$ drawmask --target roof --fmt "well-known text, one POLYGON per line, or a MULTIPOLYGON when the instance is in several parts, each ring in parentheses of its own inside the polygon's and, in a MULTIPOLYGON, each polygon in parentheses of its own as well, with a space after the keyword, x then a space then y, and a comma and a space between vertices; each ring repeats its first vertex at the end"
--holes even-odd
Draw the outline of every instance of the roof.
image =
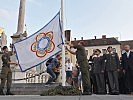
POLYGON ((99 39, 92 39, 84 40, 80 40, 72 41, 72 44, 78 44, 79 41, 84 41, 85 45, 85 47, 90 46, 99 46, 112 45, 120 45, 121 43, 115 38, 107 38, 101 39, 103 38, 99 39))
POLYGON ((121 49, 123 49, 124 45, 129 45, 132 50, 133 50, 133 40, 129 40, 125 41, 120 41, 121 45, 121 49))

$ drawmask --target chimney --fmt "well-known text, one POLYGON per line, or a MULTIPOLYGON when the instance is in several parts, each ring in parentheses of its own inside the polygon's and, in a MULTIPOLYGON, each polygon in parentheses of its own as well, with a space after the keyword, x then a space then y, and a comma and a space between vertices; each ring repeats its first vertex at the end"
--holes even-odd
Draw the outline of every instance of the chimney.
POLYGON ((83 37, 81 37, 81 40, 83 40, 83 37))
POLYGON ((94 36, 95 39, 98 39, 96 38, 98 37, 94 36))
POLYGON ((74 41, 76 41, 76 38, 74 38, 74 41))
POLYGON ((102 39, 106 39, 106 35, 102 35, 102 39))
POLYGON ((66 41, 70 41, 71 35, 71 30, 65 30, 65 39, 66 41))

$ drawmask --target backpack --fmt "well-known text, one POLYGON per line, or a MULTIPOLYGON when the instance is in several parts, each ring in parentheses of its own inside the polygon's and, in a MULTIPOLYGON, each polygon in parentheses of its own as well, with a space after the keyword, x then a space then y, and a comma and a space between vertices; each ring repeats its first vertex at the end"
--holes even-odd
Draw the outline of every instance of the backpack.
POLYGON ((47 66, 52 62, 53 58, 49 58, 47 62, 46 61, 46 66, 47 66))

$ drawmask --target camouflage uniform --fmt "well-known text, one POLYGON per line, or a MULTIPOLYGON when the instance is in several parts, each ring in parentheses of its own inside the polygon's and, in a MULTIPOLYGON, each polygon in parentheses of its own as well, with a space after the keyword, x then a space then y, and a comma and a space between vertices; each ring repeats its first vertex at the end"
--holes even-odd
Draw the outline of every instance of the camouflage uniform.
POLYGON ((10 68, 10 64, 7 63, 10 62, 11 62, 10 57, 12 54, 11 52, 7 52, 9 53, 4 53, 2 56, 2 60, 3 64, 1 74, 1 79, 0 92, 3 92, 3 90, 7 79, 7 92, 10 92, 10 89, 12 81, 12 72, 10 68))
POLYGON ((77 49, 76 54, 77 61, 79 66, 80 66, 80 69, 82 77, 83 87, 83 92, 86 93, 91 91, 90 75, 89 72, 89 64, 87 59, 87 55, 84 47, 80 45, 74 46, 75 49, 77 49))

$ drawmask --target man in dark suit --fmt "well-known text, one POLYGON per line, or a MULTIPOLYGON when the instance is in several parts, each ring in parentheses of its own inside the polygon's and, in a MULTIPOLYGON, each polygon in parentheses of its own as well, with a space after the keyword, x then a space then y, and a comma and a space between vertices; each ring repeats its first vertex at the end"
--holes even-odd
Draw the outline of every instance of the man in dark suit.
POLYGON ((125 45, 124 48, 125 52, 126 53, 122 54, 122 65, 123 71, 125 74, 126 83, 127 93, 128 93, 133 95, 133 52, 130 51, 130 46, 129 45, 125 45))
POLYGON ((107 53, 103 55, 103 60, 107 61, 106 62, 105 67, 106 72, 108 77, 107 77, 109 82, 110 90, 110 94, 113 95, 118 95, 119 93, 119 89, 118 76, 118 72, 120 65, 118 54, 113 52, 112 49, 112 48, 110 45, 107 49, 108 52, 107 53))

